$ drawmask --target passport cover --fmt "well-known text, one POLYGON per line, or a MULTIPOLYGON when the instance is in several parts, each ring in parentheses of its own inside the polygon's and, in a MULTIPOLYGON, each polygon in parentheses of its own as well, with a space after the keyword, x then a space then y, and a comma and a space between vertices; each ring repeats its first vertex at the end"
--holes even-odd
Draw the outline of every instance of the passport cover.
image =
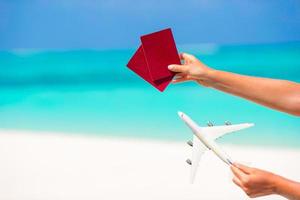
POLYGON ((167 69, 169 64, 181 64, 180 60, 173 36, 170 28, 164 30, 141 36, 141 40, 142 44, 135 53, 126 66, 133 71, 149 83, 160 91, 164 91, 173 78, 175 74, 167 69))

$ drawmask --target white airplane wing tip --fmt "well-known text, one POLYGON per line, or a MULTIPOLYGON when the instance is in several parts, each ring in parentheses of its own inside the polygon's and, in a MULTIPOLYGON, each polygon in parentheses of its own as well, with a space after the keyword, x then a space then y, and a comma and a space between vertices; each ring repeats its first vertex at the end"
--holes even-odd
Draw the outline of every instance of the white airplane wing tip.
POLYGON ((180 118, 181 117, 183 116, 183 112, 179 111, 177 112, 180 118))

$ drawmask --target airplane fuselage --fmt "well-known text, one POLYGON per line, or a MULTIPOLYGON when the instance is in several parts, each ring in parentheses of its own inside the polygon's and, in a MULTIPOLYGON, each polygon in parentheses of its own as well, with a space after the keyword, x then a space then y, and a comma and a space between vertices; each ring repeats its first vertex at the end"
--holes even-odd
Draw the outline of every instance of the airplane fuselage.
POLYGON ((210 150, 212 150, 220 159, 226 163, 226 164, 231 165, 233 164, 233 162, 230 158, 216 143, 212 137, 211 139, 209 135, 208 135, 203 131, 201 129, 193 120, 183 113, 181 112, 180 111, 179 115, 183 121, 187 124, 192 131, 195 136, 210 150))

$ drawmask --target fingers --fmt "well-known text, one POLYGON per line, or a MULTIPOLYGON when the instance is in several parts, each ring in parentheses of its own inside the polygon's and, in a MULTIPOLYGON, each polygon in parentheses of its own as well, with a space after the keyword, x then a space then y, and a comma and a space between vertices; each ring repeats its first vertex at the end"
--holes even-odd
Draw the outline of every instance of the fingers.
POLYGON ((234 166, 238 168, 242 171, 247 174, 250 174, 253 170, 253 168, 237 163, 234 163, 234 166))
POLYGON ((192 80, 189 78, 190 77, 182 73, 178 73, 177 75, 176 73, 175 79, 172 80, 172 83, 180 83, 192 80))
POLYGON ((230 168, 234 175, 236 177, 240 180, 243 180, 245 178, 246 174, 238 168, 232 165, 231 167, 230 165, 230 168))
POLYGON ((194 56, 186 53, 180 53, 179 56, 181 60, 190 60, 194 59, 194 56))
POLYGON ((179 73, 181 72, 175 74, 175 78, 183 77, 187 75, 184 73, 179 73))
POLYGON ((187 72, 189 67, 186 65, 180 65, 172 64, 174 65, 169 65, 168 68, 170 71, 177 72, 186 73, 187 72))
POLYGON ((232 180, 236 185, 242 188, 243 188, 243 186, 240 180, 236 177, 235 176, 232 180))
POLYGON ((248 195, 247 191, 247 188, 245 187, 245 183, 248 179, 248 175, 246 174, 238 168, 232 165, 230 168, 232 171, 234 175, 233 179, 232 180, 234 183, 235 184, 245 191, 248 195))
POLYGON ((187 73, 190 68, 190 66, 188 64, 192 63, 196 58, 192 55, 185 53, 180 53, 179 56, 181 60, 183 60, 185 61, 181 64, 183 65, 179 65, 173 64, 168 66, 168 69, 174 72, 180 72, 187 73))
POLYGON ((183 78, 180 78, 172 80, 172 83, 180 83, 190 81, 190 79, 183 78))

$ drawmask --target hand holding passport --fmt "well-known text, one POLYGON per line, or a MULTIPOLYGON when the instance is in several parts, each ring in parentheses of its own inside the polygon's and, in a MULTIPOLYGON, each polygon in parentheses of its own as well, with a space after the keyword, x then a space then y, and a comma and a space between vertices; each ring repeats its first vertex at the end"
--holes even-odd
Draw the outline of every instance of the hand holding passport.
POLYGON ((142 36, 141 37, 141 43, 142 43, 128 63, 127 67, 133 71, 157 89, 162 92, 168 85, 174 77, 175 73, 168 70, 168 65, 173 64, 180 64, 180 60, 173 36, 171 30, 172 29, 165 29, 157 32, 142 36))

